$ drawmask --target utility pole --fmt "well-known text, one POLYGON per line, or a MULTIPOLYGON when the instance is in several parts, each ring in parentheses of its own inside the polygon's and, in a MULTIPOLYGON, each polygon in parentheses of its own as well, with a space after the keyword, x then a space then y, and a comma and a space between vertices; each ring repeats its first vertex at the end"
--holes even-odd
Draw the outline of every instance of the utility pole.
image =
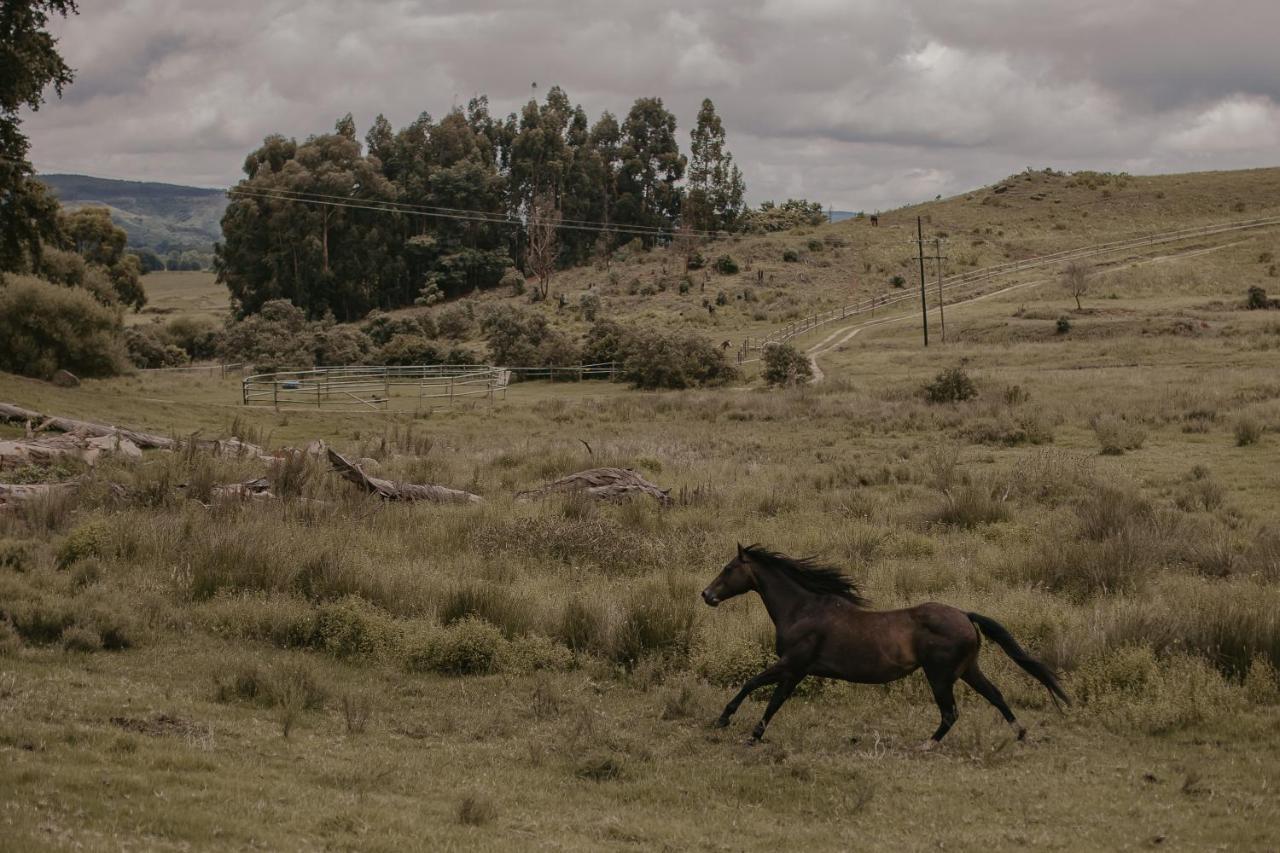
POLYGON ((943 290, 943 268, 942 263, 948 256, 941 256, 941 248, 942 238, 935 236, 935 255, 931 258, 936 261, 937 269, 938 299, 938 304, 940 315, 942 343, 946 342, 944 301, 943 290))
POLYGON ((927 313, 927 307, 924 247, 922 229, 922 217, 917 216, 917 244, 920 269, 920 280, 924 346, 927 348, 929 344, 927 313))

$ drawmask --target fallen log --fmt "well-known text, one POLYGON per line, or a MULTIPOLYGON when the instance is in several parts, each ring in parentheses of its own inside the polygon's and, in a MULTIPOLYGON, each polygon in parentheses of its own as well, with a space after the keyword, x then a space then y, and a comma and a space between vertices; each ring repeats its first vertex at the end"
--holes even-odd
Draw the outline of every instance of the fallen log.
POLYGON ((0 484, 0 509, 8 508, 19 503, 56 492, 73 490, 79 485, 76 481, 66 482, 67 483, 49 484, 0 484))
POLYGON ((55 416, 48 416, 7 403, 0 403, 0 420, 22 422, 26 421, 40 424, 39 429, 52 429, 59 432, 76 433, 98 437, 119 435, 128 439, 140 448, 161 449, 175 449, 178 443, 172 438, 116 427, 109 425, 55 416))
POLYGON ((63 457, 77 459, 93 467, 101 455, 121 455, 131 458, 140 458, 142 454, 138 446, 121 434, 91 437, 80 434, 55 435, 0 441, 0 467, 16 467, 29 464, 48 465, 63 457))
POLYGON ((593 498, 614 501, 637 496, 651 497, 664 506, 671 503, 670 490, 661 488, 649 481, 632 469, 607 467, 587 470, 568 475, 537 489, 520 492, 515 495, 517 500, 528 500, 544 498, 550 495, 581 491, 593 498))
MULTIPOLYGON (((8 403, 0 403, 0 420, 15 422, 26 422, 30 430, 30 424, 38 424, 34 431, 39 432, 47 430, 96 437, 121 437, 130 441, 139 448, 152 449, 177 450, 186 442, 172 438, 104 424, 56 416, 49 416, 8 403)), ((221 457, 255 457, 262 460, 273 459, 261 447, 233 438, 218 440, 191 439, 199 449, 211 451, 221 457)))
POLYGON ((479 503, 484 500, 479 496, 468 492, 435 485, 402 483, 369 476, 361 468, 330 448, 326 451, 335 473, 369 493, 377 495, 385 500, 398 501, 424 501, 438 503, 479 503))

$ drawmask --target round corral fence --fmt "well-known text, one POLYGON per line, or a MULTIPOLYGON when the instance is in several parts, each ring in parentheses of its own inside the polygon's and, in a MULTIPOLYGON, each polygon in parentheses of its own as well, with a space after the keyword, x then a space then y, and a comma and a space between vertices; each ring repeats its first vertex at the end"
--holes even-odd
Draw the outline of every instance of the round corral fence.
POLYGON ((363 366, 329 367, 246 376, 242 383, 242 397, 244 405, 289 409, 318 409, 336 411, 418 411, 468 400, 491 400, 504 393, 512 374, 509 369, 480 365, 418 365, 414 366, 363 366))

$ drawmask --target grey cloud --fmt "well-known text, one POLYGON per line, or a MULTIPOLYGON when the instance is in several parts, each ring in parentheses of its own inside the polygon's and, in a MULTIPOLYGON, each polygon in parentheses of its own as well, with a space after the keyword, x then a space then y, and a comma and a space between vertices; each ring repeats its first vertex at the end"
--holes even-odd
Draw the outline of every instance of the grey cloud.
POLYGON ((707 3, 458 0, 371 2, 101 0, 58 28, 63 52, 80 74, 62 102, 53 102, 27 120, 37 168, 224 186, 237 179, 243 156, 271 131, 301 137, 327 129, 348 110, 365 127, 381 111, 399 126, 425 110, 438 117, 477 94, 488 94, 497 115, 517 108, 532 93, 559 84, 594 117, 606 109, 623 114, 637 95, 660 95, 688 130, 702 97, 714 99, 754 201, 799 194, 844 208, 873 209, 966 189, 1028 166, 1156 171, 1274 164, 1280 132, 1280 53, 1272 44, 1280 25, 1280 6, 1272 0, 1239 0, 1214 6, 1182 0, 974 0, 940 3, 923 0, 719 0, 707 3))

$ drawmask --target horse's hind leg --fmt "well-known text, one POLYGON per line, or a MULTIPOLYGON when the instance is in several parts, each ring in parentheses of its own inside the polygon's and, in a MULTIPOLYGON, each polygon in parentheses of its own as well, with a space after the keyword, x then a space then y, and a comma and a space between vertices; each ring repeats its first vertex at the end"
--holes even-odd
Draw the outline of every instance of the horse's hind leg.
POLYGON ((961 677, 964 681, 998 710, 1006 721, 1014 730, 1019 741, 1025 738, 1026 730, 1019 724, 998 688, 981 672, 975 660, 961 677))
POLYGON ((943 671, 926 669, 925 673, 937 704, 941 713, 941 720, 937 729, 928 741, 921 746, 921 750, 929 750, 936 746, 946 734, 958 718, 958 710, 955 703, 953 686, 955 679, 952 671, 943 671))

